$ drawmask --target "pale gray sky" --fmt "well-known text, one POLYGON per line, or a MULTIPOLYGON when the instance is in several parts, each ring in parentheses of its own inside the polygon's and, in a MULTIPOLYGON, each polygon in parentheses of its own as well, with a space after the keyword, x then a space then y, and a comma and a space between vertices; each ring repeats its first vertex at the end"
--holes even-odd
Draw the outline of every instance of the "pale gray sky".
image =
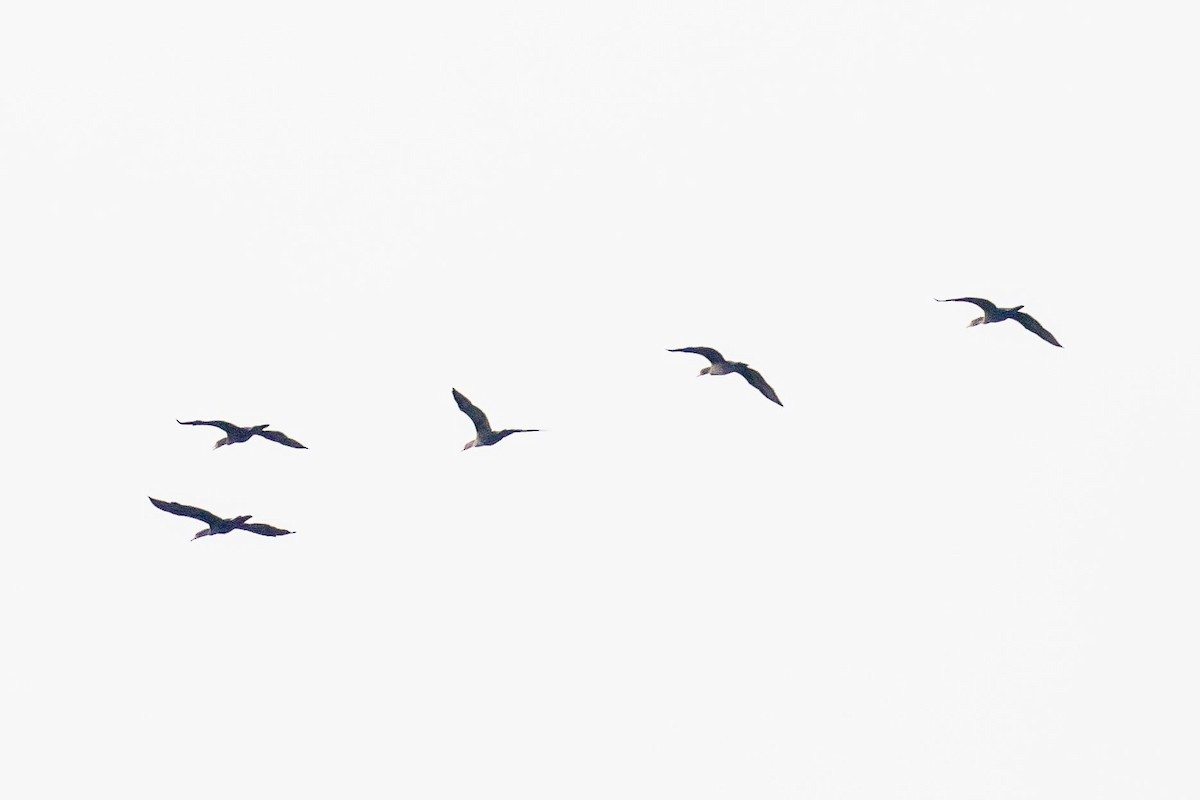
POLYGON ((473 798, 1159 798, 1196 796, 1197 643, 1197 337, 1191 317, 1198 252, 1197 12, 1188 2, 839 2, 520 4, 41 3, 8 9, 0 29, 0 201, 7 466, 0 716, 5 796, 473 798), (278 541, 242 533, 187 542, 199 525, 153 509, 148 494, 297 530, 278 541), (964 294, 1027 307, 1065 346, 1054 349, 1011 322, 966 330, 975 308, 932 301, 964 294), (786 404, 776 408, 736 376, 696 379, 704 360, 665 349, 708 345, 760 369, 786 404), (219 431, 177 427, 175 418, 273 424, 312 448, 297 452, 260 440, 212 452, 219 431), (449 396, 454 385, 503 426, 545 429, 463 454, 473 429, 449 396))

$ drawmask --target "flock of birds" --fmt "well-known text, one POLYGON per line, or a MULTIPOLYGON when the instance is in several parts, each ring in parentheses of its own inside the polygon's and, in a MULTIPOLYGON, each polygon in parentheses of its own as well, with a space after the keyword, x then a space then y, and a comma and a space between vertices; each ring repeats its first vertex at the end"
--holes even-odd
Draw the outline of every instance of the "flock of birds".
MULTIPOLYGON (((251 515, 224 518, 195 506, 149 498, 154 506, 171 514, 197 519, 205 524, 206 528, 195 534, 193 540, 206 536, 229 533, 234 530, 244 530, 261 535, 274 537, 292 534, 292 531, 261 523, 250 523, 251 515)), ((698 354, 706 358, 711 364, 700 371, 699 376, 737 373, 771 402, 783 405, 775 391, 758 371, 743 362, 728 361, 719 351, 709 347, 683 347, 668 351, 698 354)), ((983 316, 973 319, 967 327, 1013 319, 1051 345, 1062 347, 1056 338, 1029 314, 1022 311, 1024 305, 1002 308, 983 298, 961 297, 936 302, 967 302, 978 306, 983 312, 983 316)), ((269 430, 269 425, 242 427, 220 420, 207 421, 199 420, 185 422, 177 420, 178 424, 192 426, 210 426, 220 428, 226 435, 215 443, 214 448, 247 442, 255 435, 292 448, 307 449, 304 445, 279 431, 269 430)), ((465 444, 463 449, 495 445, 511 434, 538 431, 538 429, 510 429, 494 430, 484 412, 456 389, 452 389, 452 395, 459 408, 473 423, 476 433, 475 438, 465 444)))

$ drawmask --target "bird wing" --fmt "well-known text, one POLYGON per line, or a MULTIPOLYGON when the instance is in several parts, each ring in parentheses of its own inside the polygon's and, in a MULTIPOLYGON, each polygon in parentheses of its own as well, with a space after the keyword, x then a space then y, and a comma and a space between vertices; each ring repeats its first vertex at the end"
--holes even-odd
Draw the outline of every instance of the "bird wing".
POLYGON ((1018 322, 1028 330, 1034 333, 1052 345, 1059 347, 1061 346, 1054 336, 1040 324, 1037 320, 1027 313, 1018 311, 1012 315, 1018 322))
POLYGON ((194 518, 206 523, 211 526, 222 523, 223 519, 203 509, 172 502, 158 500, 154 498, 149 498, 153 505, 162 510, 172 514, 194 518))
POLYGON ((262 523, 242 523, 238 528, 252 532, 260 535, 269 536, 281 536, 291 534, 295 532, 262 523))
POLYGON ((783 405, 772 387, 768 384, 760 373, 747 365, 742 363, 734 363, 734 369, 745 378, 748 383, 759 391, 770 400, 781 406, 783 405))
POLYGON ((683 352, 699 354, 705 357, 713 364, 725 362, 724 358, 717 350, 707 347, 684 347, 686 348, 669 349, 668 352, 683 352))
POLYGON ((505 429, 495 433, 497 442, 512 434, 523 432, 539 432, 539 429, 505 429))
POLYGON ((460 410, 468 416, 472 421, 476 429, 478 434, 490 433, 492 429, 486 415, 478 407, 474 405, 463 395, 456 389, 452 389, 453 396, 460 410))
POLYGON ((998 311, 998 307, 990 301, 982 298, 963 297, 961 298, 954 298, 943 300, 934 299, 940 302, 968 302, 976 305, 986 313, 994 313, 998 311))
POLYGON ((280 431, 269 430, 257 431, 258 435, 278 443, 294 448, 307 449, 304 445, 290 438, 280 431))
POLYGON ((227 436, 235 433, 244 429, 230 423, 223 421, 201 421, 199 420, 186 422, 177 420, 180 425, 196 425, 217 427, 223 430, 227 436))

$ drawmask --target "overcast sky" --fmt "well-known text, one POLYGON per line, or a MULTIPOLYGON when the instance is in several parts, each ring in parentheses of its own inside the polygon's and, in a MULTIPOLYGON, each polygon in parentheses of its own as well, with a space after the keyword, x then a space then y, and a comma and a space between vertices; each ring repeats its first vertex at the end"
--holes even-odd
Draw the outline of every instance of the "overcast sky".
POLYGON ((6 9, 0 29, 0 246, 6 464, 0 679, 0 788, 11 797, 331 798, 1181 798, 1198 796, 1197 412, 1200 390, 1194 296, 1198 259, 1197 13, 1191 3, 948 0, 616 3, 161 4, 29 3, 6 9), (277 540, 242 532, 188 542, 200 524, 155 510, 147 495, 296 530, 277 540), (1065 346, 1055 349, 1012 322, 966 329, 975 307, 932 301, 965 294, 1027 307, 1065 346), (704 358, 665 350, 700 344, 760 369, 785 404, 777 408, 736 376, 696 378, 704 358), (175 425, 195 418, 273 425, 311 448, 295 451, 261 439, 213 451, 219 430, 175 425), (462 453, 475 432, 450 396, 456 386, 501 426, 543 429, 462 453))

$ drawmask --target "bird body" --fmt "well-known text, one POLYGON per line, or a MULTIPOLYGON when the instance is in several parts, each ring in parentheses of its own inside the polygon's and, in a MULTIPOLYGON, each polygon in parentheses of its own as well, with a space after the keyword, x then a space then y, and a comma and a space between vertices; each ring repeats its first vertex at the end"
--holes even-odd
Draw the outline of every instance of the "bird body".
POLYGON ((766 398, 779 405, 783 405, 772 387, 768 384, 760 373, 742 362, 733 362, 726 360, 716 349, 705 347, 687 347, 675 349, 669 349, 668 352, 684 352, 702 355, 710 361, 710 366, 701 370, 698 376, 709 375, 723 375, 733 373, 740 374, 752 386, 761 392, 766 398))
POLYGON ((1024 305, 1002 309, 990 301, 982 298, 962 297, 935 301, 942 302, 967 302, 977 305, 985 314, 981 317, 975 318, 969 322, 968 327, 999 322, 1010 319, 1016 320, 1024 327, 1049 343, 1057 347, 1062 347, 1054 336, 1029 314, 1022 311, 1024 305))
POLYGON ((227 445, 245 442, 257 435, 289 447, 307 449, 305 446, 278 431, 266 430, 270 425, 259 425, 248 427, 240 427, 224 421, 204 421, 198 420, 185 422, 177 420, 180 425, 197 425, 218 427, 227 435, 215 443, 214 449, 227 445))
POLYGON ((477 447, 494 445, 511 434, 523 432, 538 432, 538 429, 506 429, 498 431, 493 430, 484 412, 472 403, 456 389, 452 389, 452 395, 461 411, 467 415, 473 423, 477 433, 476 438, 464 445, 463 450, 477 447))
POLYGON ((178 503, 148 498, 155 507, 172 514, 194 518, 204 522, 208 527, 194 535, 193 540, 206 536, 224 534, 236 529, 241 529, 265 536, 278 536, 287 535, 294 532, 261 523, 247 523, 253 515, 246 515, 225 519, 203 509, 178 503))

